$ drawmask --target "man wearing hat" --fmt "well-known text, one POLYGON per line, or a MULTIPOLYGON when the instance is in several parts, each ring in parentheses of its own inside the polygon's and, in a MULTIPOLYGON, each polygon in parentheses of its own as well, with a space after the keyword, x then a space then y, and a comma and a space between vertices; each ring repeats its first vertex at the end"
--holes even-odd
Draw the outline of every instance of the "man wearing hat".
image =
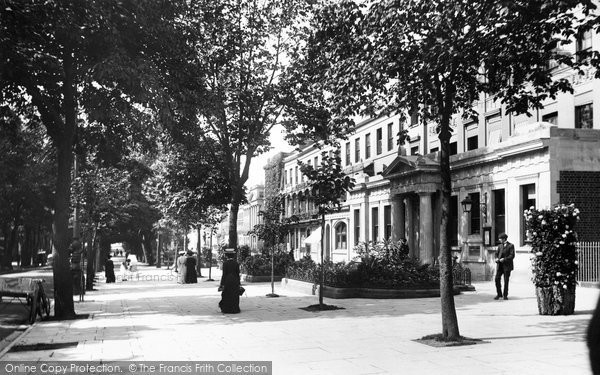
POLYGON ((515 255, 515 249, 513 244, 508 242, 506 233, 501 233, 499 236, 500 243, 498 246, 496 254, 496 260, 497 266, 496 271, 495 282, 497 293, 495 300, 502 298, 507 301, 508 297, 508 287, 510 274, 514 267, 513 262, 515 255), (504 274, 504 293, 502 293, 501 284, 501 278, 504 274))

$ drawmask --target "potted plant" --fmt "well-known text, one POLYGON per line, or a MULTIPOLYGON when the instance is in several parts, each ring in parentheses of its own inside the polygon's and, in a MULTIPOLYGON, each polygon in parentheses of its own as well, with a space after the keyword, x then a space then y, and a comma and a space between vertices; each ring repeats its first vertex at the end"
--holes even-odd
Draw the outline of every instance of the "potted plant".
POLYGON ((576 279, 578 268, 577 236, 574 227, 579 218, 579 210, 573 205, 558 204, 553 209, 539 210, 532 207, 524 212, 531 244, 533 279, 536 289, 538 308, 540 315, 568 315, 573 314, 575 305, 575 297, 576 279))

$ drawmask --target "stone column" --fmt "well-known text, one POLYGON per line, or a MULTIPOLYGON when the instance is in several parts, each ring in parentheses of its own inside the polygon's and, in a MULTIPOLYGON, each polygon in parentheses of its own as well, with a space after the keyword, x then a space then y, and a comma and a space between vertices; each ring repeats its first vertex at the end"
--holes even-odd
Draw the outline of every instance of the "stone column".
POLYGON ((405 233, 407 238, 409 248, 409 252, 411 256, 419 256, 418 246, 418 242, 415 233, 415 223, 416 217, 414 199, 412 196, 407 196, 405 200, 406 220, 406 224, 407 232, 405 233))
POLYGON ((392 233, 392 240, 397 241, 406 237, 405 228, 405 206, 403 198, 400 196, 394 196, 392 200, 392 206, 391 210, 392 219, 391 217, 392 233))
POLYGON ((419 240, 420 258, 423 263, 433 264, 434 261, 433 250, 434 243, 433 238, 434 234, 432 204, 432 193, 419 193, 419 204, 420 213, 419 234, 420 232, 419 240))

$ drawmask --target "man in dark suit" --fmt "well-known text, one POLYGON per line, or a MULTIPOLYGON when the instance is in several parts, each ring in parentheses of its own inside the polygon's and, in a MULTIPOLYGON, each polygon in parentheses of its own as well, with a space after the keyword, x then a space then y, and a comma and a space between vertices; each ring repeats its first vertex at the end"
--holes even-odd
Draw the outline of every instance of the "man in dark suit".
POLYGON ((515 249, 513 244, 507 241, 507 235, 503 233, 499 235, 500 244, 498 247, 496 254, 496 262, 497 264, 495 280, 497 295, 494 299, 497 300, 503 297, 506 301, 508 298, 508 287, 510 274, 514 267, 513 262, 515 255, 515 249), (502 293, 501 284, 501 280, 502 274, 504 277, 504 293, 502 293))

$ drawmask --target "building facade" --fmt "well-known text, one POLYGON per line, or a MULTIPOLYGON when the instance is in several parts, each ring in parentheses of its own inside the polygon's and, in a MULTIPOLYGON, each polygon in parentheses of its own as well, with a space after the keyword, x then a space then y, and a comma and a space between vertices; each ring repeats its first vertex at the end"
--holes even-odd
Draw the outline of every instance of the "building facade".
POLYGON ((265 189, 264 185, 261 184, 250 187, 247 192, 247 203, 239 206, 237 223, 238 243, 239 246, 247 245, 250 249, 252 253, 256 253, 260 251, 263 245, 261 240, 254 234, 250 233, 253 229, 255 225, 263 223, 260 213, 264 206, 264 199, 265 189))
MULTIPOLYGON (((570 79, 575 92, 560 94, 531 115, 512 115, 492 96, 482 96, 474 105, 479 115, 466 121, 458 114, 453 119, 451 145, 452 194, 450 204, 450 244, 456 259, 471 269, 474 280, 490 279, 495 269, 494 255, 499 234, 505 232, 519 253, 529 253, 527 233, 522 212, 530 207, 548 208, 558 203, 575 203, 582 213, 577 229, 580 241, 599 241, 600 233, 595 229, 600 217, 600 159, 600 80, 594 78, 595 71, 591 69, 581 75, 561 66, 551 66, 556 77, 570 79), (465 213, 463 202, 470 202, 471 209, 465 213)), ((320 260, 320 242, 323 238, 326 257, 334 261, 351 261, 356 255, 354 247, 360 242, 407 238, 411 254, 425 263, 437 263, 439 254, 440 200, 441 182, 439 162, 439 141, 434 123, 425 124, 415 117, 401 124, 398 115, 363 121, 346 140, 341 140, 341 154, 346 173, 355 178, 355 188, 347 195, 341 211, 326 216, 325 232, 321 232, 315 208, 309 196, 309 186, 298 165, 298 161, 315 165, 319 163, 322 151, 310 146, 284 158, 281 193, 285 198, 285 216, 296 215, 300 220, 288 237, 288 249, 293 251, 296 258, 310 254, 316 261, 320 260), (402 128, 408 131, 409 141, 401 146, 396 145, 397 134, 402 128)), ((565 46, 574 49, 599 44, 598 35, 582 35, 586 41, 565 46)), ((528 267, 529 256, 518 256, 524 267, 528 267)))

